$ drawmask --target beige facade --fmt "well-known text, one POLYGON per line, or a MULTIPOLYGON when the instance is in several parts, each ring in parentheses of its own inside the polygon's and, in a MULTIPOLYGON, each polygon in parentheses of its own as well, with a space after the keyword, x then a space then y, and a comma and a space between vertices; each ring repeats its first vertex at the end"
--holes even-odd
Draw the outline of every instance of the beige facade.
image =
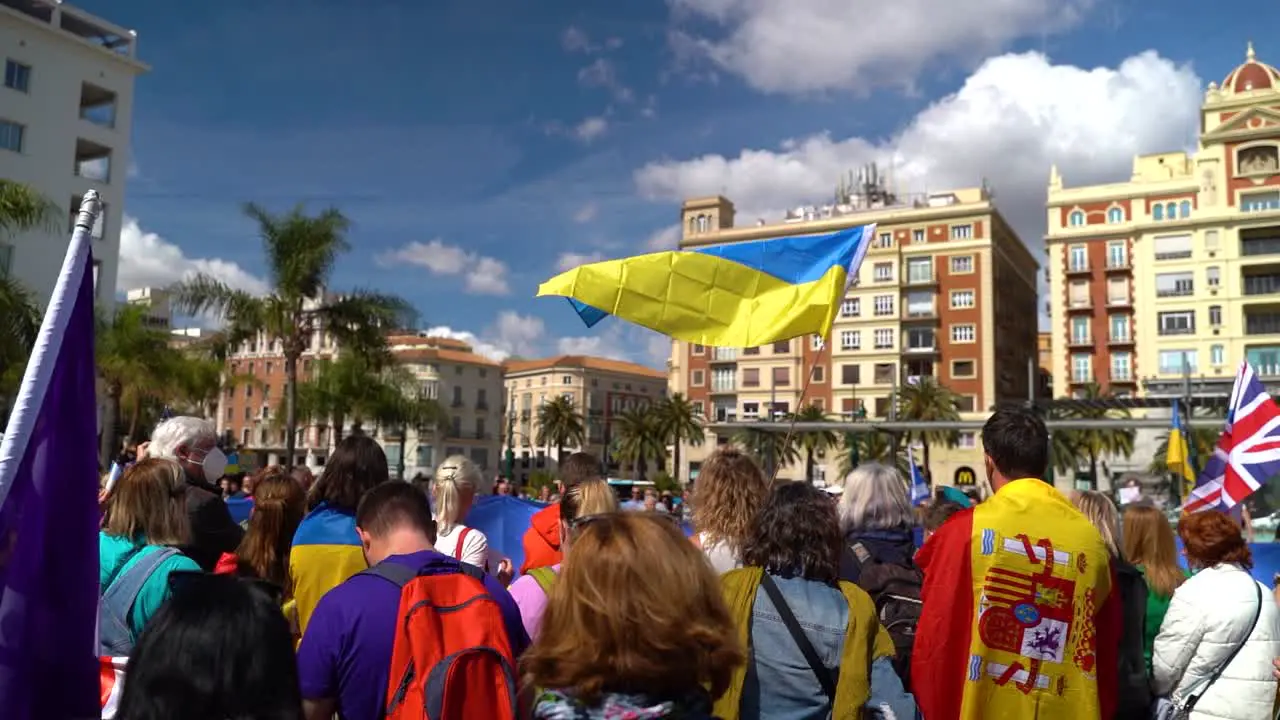
MULTIPOLYGON (((672 391, 686 394, 712 423, 777 419, 806 405, 818 406, 835 419, 888 419, 896 388, 929 375, 959 395, 962 418, 982 418, 996 402, 1027 398, 1029 370, 1035 363, 1037 329, 1034 308, 1037 262, 997 210, 985 186, 900 199, 873 181, 874 167, 863 173, 863 190, 855 193, 842 184, 839 204, 794 210, 781 222, 734 227, 734 205, 724 197, 690 199, 682 206, 683 248, 751 240, 835 232, 852 226, 876 223, 876 235, 827 338, 808 337, 747 349, 713 348, 676 342, 669 365, 672 391)), ((981 467, 981 453, 975 433, 962 433, 959 448, 931 448, 932 473, 937 483, 948 484, 981 467)), ((730 438, 710 436, 704 445, 682 448, 681 481, 693 480, 709 452, 730 438)), ((841 482, 834 476, 837 460, 832 451, 822 458, 815 481, 841 482)), ((803 465, 779 469, 779 477, 800 479, 803 465)))
POLYGON ((508 424, 502 429, 505 438, 509 429, 515 458, 514 474, 516 483, 524 484, 533 471, 554 472, 558 460, 556 447, 539 447, 536 443, 539 429, 538 408, 553 397, 564 396, 575 404, 583 419, 586 432, 586 444, 582 447, 564 447, 565 454, 584 450, 602 459, 611 473, 616 473, 620 468, 607 451, 613 438, 613 418, 626 411, 646 408, 665 397, 667 389, 667 374, 638 364, 590 356, 565 355, 537 360, 509 360, 504 364, 506 401, 508 424))
POLYGON ((1239 362, 1247 358, 1264 378, 1280 380, 1280 72, 1257 60, 1251 45, 1244 63, 1206 91, 1201 109, 1201 129, 1195 153, 1173 152, 1136 157, 1127 182, 1069 188, 1055 167, 1049 181, 1047 246, 1053 341, 1051 366, 1057 393, 1078 393, 1091 381, 1116 394, 1180 395, 1188 378, 1200 390, 1228 392, 1239 362))

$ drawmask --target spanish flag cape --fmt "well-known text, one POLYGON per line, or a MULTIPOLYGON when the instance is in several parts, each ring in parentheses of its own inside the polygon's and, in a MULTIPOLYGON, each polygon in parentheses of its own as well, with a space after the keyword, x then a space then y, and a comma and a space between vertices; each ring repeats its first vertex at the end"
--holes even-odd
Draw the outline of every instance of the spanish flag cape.
POLYGON ((913 649, 912 677, 930 680, 913 684, 918 705, 926 720, 1095 720, 1112 718, 1116 702, 1121 605, 1114 587, 1109 553, 1099 533, 1068 499, 1048 484, 1036 479, 1019 479, 1006 484, 988 501, 952 516, 926 543, 916 556, 924 573, 923 608, 913 649))

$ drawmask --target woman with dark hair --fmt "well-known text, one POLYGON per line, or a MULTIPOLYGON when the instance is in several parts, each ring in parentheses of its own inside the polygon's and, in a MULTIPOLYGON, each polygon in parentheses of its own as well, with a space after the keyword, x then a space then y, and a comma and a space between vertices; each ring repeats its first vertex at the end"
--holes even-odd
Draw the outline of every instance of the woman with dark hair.
POLYGON ((233 577, 192 572, 170 575, 171 598, 142 633, 127 665, 117 720, 298 720, 303 719, 301 695, 290 630, 280 610, 280 599, 273 586, 233 577))
POLYGON ((389 479, 388 465, 382 447, 370 437, 363 435, 350 435, 339 442, 309 494, 309 513, 302 521, 294 535, 290 555, 290 571, 297 608, 299 631, 304 633, 314 608, 324 594, 367 566, 355 524, 355 512, 361 498, 368 490, 389 479))
POLYGON ((744 567, 722 575, 722 586, 741 641, 750 649, 747 664, 735 670, 729 688, 715 704, 715 715, 725 720, 782 718, 826 718, 837 711, 841 718, 858 707, 866 718, 915 717, 916 707, 893 667, 894 644, 880 622, 872 599, 853 583, 839 580, 843 536, 835 507, 826 494, 807 483, 783 483, 774 488, 753 521, 743 551, 744 567))
POLYGON ((1152 662, 1152 689, 1191 719, 1246 720, 1271 717, 1277 684, 1272 674, 1272 662, 1280 653, 1280 610, 1250 573, 1254 562, 1238 524, 1223 512, 1207 511, 1184 515, 1177 525, 1186 558, 1195 574, 1177 587, 1154 642, 1152 662))

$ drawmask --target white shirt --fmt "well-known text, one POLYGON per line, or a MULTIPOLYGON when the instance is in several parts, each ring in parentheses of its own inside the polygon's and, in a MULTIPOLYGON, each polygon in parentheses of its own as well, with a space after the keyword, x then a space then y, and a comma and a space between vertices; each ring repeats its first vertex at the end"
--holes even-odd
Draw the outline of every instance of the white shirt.
POLYGON ((438 534, 435 549, 441 553, 487 570, 488 552, 487 539, 483 532, 459 524, 452 527, 447 534, 442 532, 438 534), (459 539, 465 533, 461 554, 459 555, 457 545, 459 539))

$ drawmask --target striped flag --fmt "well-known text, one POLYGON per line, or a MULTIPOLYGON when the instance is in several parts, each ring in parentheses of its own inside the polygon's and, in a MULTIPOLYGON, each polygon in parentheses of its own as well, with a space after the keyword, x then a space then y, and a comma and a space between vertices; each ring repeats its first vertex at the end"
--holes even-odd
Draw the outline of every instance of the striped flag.
POLYGON ((1184 507, 1186 513, 1214 509, 1229 511, 1258 489, 1270 478, 1280 473, 1280 411, 1248 363, 1242 362, 1232 392, 1225 426, 1214 452, 1208 461, 1184 507))

